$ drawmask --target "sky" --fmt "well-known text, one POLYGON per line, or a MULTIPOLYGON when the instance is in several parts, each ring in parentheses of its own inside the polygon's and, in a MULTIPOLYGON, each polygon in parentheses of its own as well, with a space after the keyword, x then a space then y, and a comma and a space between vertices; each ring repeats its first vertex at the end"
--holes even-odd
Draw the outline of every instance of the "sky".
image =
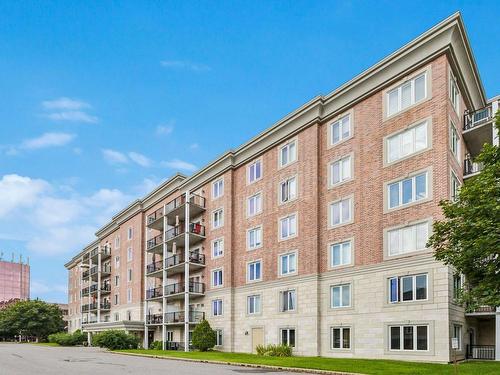
POLYGON ((67 302, 67 272, 63 265, 94 239, 94 233, 118 211, 178 171, 188 175, 230 149, 239 146, 315 96, 328 93, 458 10, 462 13, 488 98, 500 94, 500 48, 493 43, 500 32, 495 1, 402 2, 310 1, 147 1, 67 1, 1 1, 0 6, 0 251, 6 260, 30 257, 31 268, 31 296, 54 302, 67 302))

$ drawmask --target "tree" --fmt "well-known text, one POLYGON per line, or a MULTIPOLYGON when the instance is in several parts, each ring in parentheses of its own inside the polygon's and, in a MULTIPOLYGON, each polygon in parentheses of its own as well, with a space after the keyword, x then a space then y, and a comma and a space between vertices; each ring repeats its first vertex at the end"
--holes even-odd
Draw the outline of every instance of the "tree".
POLYGON ((193 332, 192 343, 194 347, 201 351, 206 351, 213 348, 216 344, 216 333, 210 326, 209 322, 204 319, 195 328, 193 332))
MULTIPOLYGON (((485 144, 481 152, 475 161, 483 164, 483 170, 478 175, 467 180, 462 187, 455 202, 445 201, 440 202, 445 219, 434 223, 434 231, 427 244, 435 249, 435 258, 455 268, 457 272, 465 275, 465 285, 461 292, 460 299, 470 311, 480 305, 495 306, 500 306, 500 147, 493 145, 485 144)), ((496 127, 500 132, 500 111, 496 113, 495 122, 496 127)))
POLYGON ((62 317, 62 313, 57 305, 49 304, 39 300, 32 300, 30 301, 20 301, 0 311, 0 336, 6 339, 11 339, 18 335, 35 337, 40 340, 45 340, 49 334, 59 332, 63 330, 65 325, 62 317))

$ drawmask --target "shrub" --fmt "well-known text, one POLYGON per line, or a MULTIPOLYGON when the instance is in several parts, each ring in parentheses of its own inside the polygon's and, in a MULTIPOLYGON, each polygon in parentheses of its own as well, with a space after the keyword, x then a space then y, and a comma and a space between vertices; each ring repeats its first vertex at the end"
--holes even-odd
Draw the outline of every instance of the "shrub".
POLYGON ((107 331, 101 332, 93 336, 92 341, 93 345, 96 346, 107 348, 111 350, 130 349, 137 349, 139 342, 136 336, 128 334, 123 331, 115 330, 109 330, 107 331))
POLYGON ((62 346, 70 346, 81 345, 87 340, 86 335, 79 330, 76 330, 73 334, 69 334, 64 332, 55 333, 48 336, 48 342, 52 343, 56 343, 62 346))
POLYGON ((193 346, 197 349, 201 351, 206 351, 213 348, 216 343, 216 332, 211 329, 210 325, 207 320, 202 320, 199 325, 196 326, 193 332, 192 341, 193 346))
POLYGON ((160 341, 155 341, 150 345, 149 349, 154 350, 162 350, 162 342, 160 341))
POLYGON ((256 347, 256 351, 258 355, 266 356, 283 357, 288 357, 292 356, 292 349, 290 346, 282 344, 278 345, 270 344, 268 345, 259 345, 256 347))

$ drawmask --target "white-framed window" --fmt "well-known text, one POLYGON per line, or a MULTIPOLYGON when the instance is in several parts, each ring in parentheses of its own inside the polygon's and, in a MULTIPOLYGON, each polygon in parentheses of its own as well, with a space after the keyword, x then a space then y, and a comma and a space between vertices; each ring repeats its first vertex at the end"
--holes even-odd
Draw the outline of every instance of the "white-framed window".
POLYGON ((451 170, 450 185, 450 197, 453 202, 457 201, 461 184, 458 178, 455 173, 451 170))
POLYGON ((280 330, 280 342, 282 345, 286 345, 291 347, 295 347, 295 329, 293 328, 283 328, 281 329, 280 330))
POLYGON ((429 222, 426 221, 390 230, 387 232, 388 244, 388 255, 391 256, 401 255, 418 251, 426 250, 426 244, 429 237, 429 222))
POLYGON ((215 316, 222 316, 223 314, 223 300, 221 299, 216 299, 212 301, 212 315, 215 316))
POLYGON ((352 132, 351 129, 351 115, 347 114, 330 124, 330 145, 334 145, 350 137, 352 132))
POLYGON ((115 275, 115 286, 119 286, 120 281, 120 277, 119 275, 115 275))
POLYGON ((132 320, 132 314, 130 310, 127 310, 126 315, 127 313, 127 320, 130 321, 132 320))
POLYGON ((280 276, 284 276, 297 273, 297 256, 296 252, 291 252, 289 253, 283 254, 279 256, 280 262, 280 276))
POLYGON ((223 284, 223 270, 221 269, 217 269, 212 271, 212 285, 213 287, 222 286, 223 284))
POLYGON ((120 295, 116 294, 114 296, 114 305, 118 305, 119 301, 119 296, 120 295))
POLYGON ((130 246, 127 250, 127 261, 130 261, 128 262, 132 261, 133 257, 133 251, 131 247, 130 246))
POLYGON ((251 295, 247 297, 247 314, 251 315, 254 314, 259 314, 261 311, 261 296, 259 295, 251 295))
POLYGON ((429 143, 428 130, 429 126, 428 121, 424 121, 405 130, 386 138, 387 162, 391 163, 416 153, 429 147, 429 143))
POLYGON ((171 342, 173 341, 174 333, 173 331, 167 331, 166 334, 166 340, 167 342, 171 342))
POLYGON ((296 214, 292 214, 280 219, 280 239, 285 240, 283 239, 288 239, 296 236, 297 232, 297 216, 296 214))
POLYGON ((452 121, 450 121, 450 149, 452 153, 458 161, 460 158, 460 140, 458 132, 456 128, 456 127, 452 121))
POLYGON ((129 227, 127 231, 127 239, 130 240, 133 238, 133 228, 131 227, 129 227))
POLYGON ((212 242, 212 256, 213 258, 217 258, 220 257, 224 255, 224 242, 222 238, 218 239, 217 239, 212 242))
POLYGON ((224 224, 224 220, 223 209, 221 208, 214 211, 213 210, 212 217, 212 225, 213 229, 216 229, 222 227, 224 224))
POLYGON ((261 193, 258 193, 253 195, 247 199, 247 214, 248 216, 252 216, 256 215, 262 211, 262 197, 261 193))
POLYGON ((212 183, 212 198, 215 199, 216 199, 223 196, 224 190, 224 180, 221 178, 212 183))
POLYGON ((389 293, 389 302, 392 303, 407 302, 423 300, 427 300, 428 296, 428 274, 419 274, 417 275, 413 275, 394 277, 390 278, 388 283, 389 293))
POLYGON ((458 349, 456 350, 462 350, 462 326, 457 324, 453 324, 453 338, 455 338, 458 342, 458 349))
POLYGON ((331 349, 351 349, 351 327, 331 327, 331 349))
POLYGON ((279 199, 281 204, 294 200, 297 196, 297 177, 293 176, 284 181, 280 182, 279 199))
POLYGON ((351 284, 344 284, 338 285, 331 286, 331 308, 343 308, 351 306, 351 284))
POLYGON ((279 165, 280 167, 284 167, 296 161, 297 159, 297 144, 296 140, 293 140, 280 147, 279 152, 279 165))
POLYGON ((388 203, 388 208, 390 209, 403 206, 417 202, 428 197, 428 172, 426 171, 398 181, 391 183, 387 185, 388 203))
POLYGON ((252 183, 262 178, 262 163, 260 159, 255 161, 248 166, 248 183, 252 183))
POLYGON ((247 231, 247 245, 249 250, 252 250, 258 248, 262 246, 262 226, 257 226, 259 227, 252 228, 247 231))
POLYGON ((349 180, 352 178, 352 159, 350 155, 331 163, 330 166, 329 177, 330 175, 330 186, 333 186, 349 180))
POLYGON ((132 270, 130 267, 127 272, 127 282, 131 282, 132 280, 132 270))
POLYGON ((387 92, 387 115, 390 116, 395 114, 417 103, 426 98, 427 92, 426 72, 425 72, 403 83, 397 87, 387 92))
POLYGON ((260 261, 255 261, 247 264, 247 279, 249 282, 258 281, 262 279, 261 265, 261 261, 259 260, 260 261))
POLYGON ((132 290, 133 289, 129 288, 127 290, 127 303, 131 303, 132 301, 132 290))
POLYGON ((120 244, 120 237, 119 235, 115 237, 115 248, 119 248, 120 244))
POLYGON ((296 291, 295 289, 291 289, 289 290, 285 290, 281 292, 280 293, 280 311, 283 312, 295 311, 296 307, 296 291))
POLYGON ((344 241, 339 243, 335 243, 330 245, 330 267, 337 267, 346 265, 350 265, 352 262, 352 240, 347 240, 349 241, 344 241))
POLYGON ((114 319, 115 321, 119 321, 120 319, 120 314, 119 313, 115 313, 114 315, 114 319))
POLYGON ((459 299, 461 295, 464 284, 464 276, 458 273, 453 275, 453 298, 455 301, 459 299))
POLYGON ((332 203, 330 205, 330 227, 343 224, 348 223, 352 221, 352 198, 348 197, 332 203))
POLYGON ((397 325, 395 326, 389 326, 389 350, 394 351, 427 351, 429 338, 428 335, 428 325, 397 325))
POLYGON ((215 329, 216 335, 216 346, 223 346, 223 330, 221 329, 215 329))
POLYGON ((460 106, 460 94, 456 80, 452 73, 450 71, 450 100, 454 109, 455 110, 457 114, 459 114, 460 106))

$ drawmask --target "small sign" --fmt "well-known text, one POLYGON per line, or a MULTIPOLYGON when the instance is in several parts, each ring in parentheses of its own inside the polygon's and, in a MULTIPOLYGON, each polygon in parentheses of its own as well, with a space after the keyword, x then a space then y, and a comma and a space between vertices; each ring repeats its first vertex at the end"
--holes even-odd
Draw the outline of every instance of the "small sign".
POLYGON ((457 350, 459 349, 459 343, 458 338, 452 338, 452 349, 457 350))

